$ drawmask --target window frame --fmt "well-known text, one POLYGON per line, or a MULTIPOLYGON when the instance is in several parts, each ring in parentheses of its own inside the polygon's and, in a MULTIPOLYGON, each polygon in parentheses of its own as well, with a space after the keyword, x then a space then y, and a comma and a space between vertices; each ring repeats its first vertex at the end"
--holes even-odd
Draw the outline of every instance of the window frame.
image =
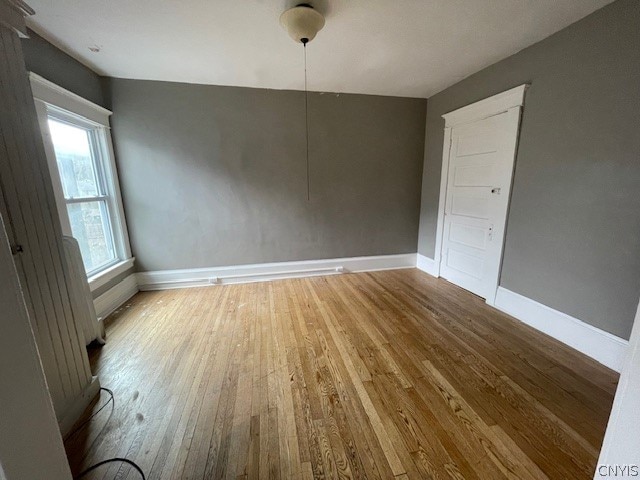
POLYGON ((116 259, 89 273, 88 278, 91 291, 96 290, 130 268, 135 260, 132 256, 116 166, 109 121, 112 112, 60 87, 30 71, 29 76, 52 183, 63 235, 72 236, 67 205, 78 200, 70 201, 65 197, 48 123, 49 118, 95 132, 92 136, 94 141, 90 142, 93 154, 95 158, 96 178, 104 192, 103 198, 107 206, 110 227, 116 259))
MULTIPOLYGON (((69 197, 64 194, 64 185, 61 198, 65 205, 64 211, 68 219, 70 205, 80 203, 103 202, 106 207, 107 224, 103 234, 109 238, 113 250, 114 258, 87 272, 89 278, 97 275, 121 261, 123 248, 119 248, 117 238, 120 232, 116 232, 112 224, 115 210, 117 206, 114 201, 112 189, 109 187, 111 182, 107 176, 104 154, 105 148, 105 132, 102 127, 81 117, 70 113, 57 107, 47 105, 47 119, 87 131, 97 191, 95 195, 76 197, 69 197)), ((59 166, 56 158, 56 169, 59 176, 59 166)), ((72 235, 70 229, 65 235, 72 235)))

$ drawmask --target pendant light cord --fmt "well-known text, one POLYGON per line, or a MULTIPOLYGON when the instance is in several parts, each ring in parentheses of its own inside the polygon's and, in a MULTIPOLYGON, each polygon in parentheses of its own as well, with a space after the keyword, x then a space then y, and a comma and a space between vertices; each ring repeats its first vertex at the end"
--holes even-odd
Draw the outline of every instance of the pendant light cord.
POLYGON ((310 201, 310 175, 309 152, 309 130, 308 107, 308 100, 307 77, 307 65, 306 46, 307 42, 303 42, 304 54, 304 79, 305 101, 305 117, 306 139, 306 165, 307 187, 307 201, 310 201))

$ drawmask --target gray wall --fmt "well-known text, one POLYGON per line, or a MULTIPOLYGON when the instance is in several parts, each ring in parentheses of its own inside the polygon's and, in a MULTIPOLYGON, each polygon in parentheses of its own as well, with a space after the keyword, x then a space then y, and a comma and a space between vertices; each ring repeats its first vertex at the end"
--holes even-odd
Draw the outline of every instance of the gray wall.
POLYGON ((31 71, 60 86, 76 94, 101 106, 105 106, 100 79, 99 75, 89 68, 51 44, 30 29, 29 37, 21 40, 27 70, 31 71))
POLYGON ((140 271, 204 267, 351 256, 409 253, 416 252, 426 109, 426 100, 359 95, 310 93, 309 98, 311 200, 306 199, 304 100, 302 92, 225 87, 133 80, 111 79, 105 83, 107 97, 115 114, 112 119, 117 160, 132 244, 140 271))
POLYGON ((624 338, 629 337, 640 290, 640 5, 637 0, 619 0, 533 46, 479 72, 429 99, 418 252, 432 258, 434 254, 444 124, 442 114, 523 83, 530 83, 523 116, 506 240, 501 281, 502 286, 624 338))

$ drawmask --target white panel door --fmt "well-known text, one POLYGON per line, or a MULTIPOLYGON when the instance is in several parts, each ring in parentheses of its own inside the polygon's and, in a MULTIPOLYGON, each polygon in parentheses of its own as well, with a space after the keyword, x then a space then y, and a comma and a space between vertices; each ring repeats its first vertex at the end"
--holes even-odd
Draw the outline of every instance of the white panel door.
POLYGON ((519 107, 503 113, 468 124, 452 127, 451 132, 451 142, 446 191, 440 270, 440 276, 482 297, 492 301, 497 287, 511 183, 519 118, 519 107))

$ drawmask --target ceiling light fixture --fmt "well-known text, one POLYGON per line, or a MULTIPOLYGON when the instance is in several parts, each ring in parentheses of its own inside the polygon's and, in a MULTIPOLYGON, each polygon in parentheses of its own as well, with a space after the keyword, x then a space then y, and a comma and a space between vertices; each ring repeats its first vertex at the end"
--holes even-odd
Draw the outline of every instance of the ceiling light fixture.
POLYGON ((310 4, 303 3, 284 11, 280 17, 280 23, 294 41, 303 45, 304 57, 304 77, 305 111, 306 145, 307 195, 307 200, 310 201, 309 149, 309 133, 308 110, 307 68, 306 47, 307 43, 314 39, 317 34, 323 27, 325 23, 324 16, 313 8, 310 4))

